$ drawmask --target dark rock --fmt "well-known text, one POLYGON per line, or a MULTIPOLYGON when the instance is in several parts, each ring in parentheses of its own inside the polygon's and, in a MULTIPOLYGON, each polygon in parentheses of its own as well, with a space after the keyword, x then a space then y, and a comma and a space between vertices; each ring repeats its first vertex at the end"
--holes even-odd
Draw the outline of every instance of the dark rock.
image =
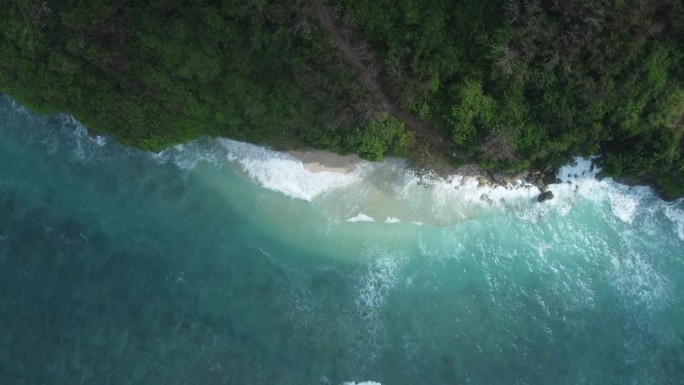
POLYGON ((494 172, 489 172, 489 175, 490 177, 494 182, 499 183, 506 178, 507 175, 506 174, 501 172, 493 171, 494 172))
POLYGON ((502 186, 507 188, 513 186, 513 182, 510 178, 506 177, 505 177, 498 181, 498 185, 502 186))
POLYGON ((96 132, 89 129, 86 129, 87 135, 92 139, 97 139, 99 135, 96 132))
POLYGON ((486 194, 482 194, 480 197, 480 200, 485 202, 489 204, 490 205, 494 204, 493 203, 492 199, 486 194))
POLYGON ((522 171, 512 176, 512 179, 517 180, 524 180, 528 179, 530 174, 529 171, 522 171))
POLYGON ((525 179, 526 182, 530 184, 535 184, 535 182, 539 177, 540 179, 540 175, 538 172, 534 171, 529 171, 525 179))
POLYGON ((493 185, 493 181, 483 176, 477 176, 476 179, 478 183, 478 187, 489 187, 493 185))
POLYGON ((552 192, 550 191, 545 191, 539 195, 537 199, 540 203, 554 198, 554 196, 552 192))
POLYGON ((557 177, 555 172, 552 168, 550 171, 544 174, 543 178, 542 178, 544 183, 548 185, 548 184, 552 184, 557 183, 557 177))

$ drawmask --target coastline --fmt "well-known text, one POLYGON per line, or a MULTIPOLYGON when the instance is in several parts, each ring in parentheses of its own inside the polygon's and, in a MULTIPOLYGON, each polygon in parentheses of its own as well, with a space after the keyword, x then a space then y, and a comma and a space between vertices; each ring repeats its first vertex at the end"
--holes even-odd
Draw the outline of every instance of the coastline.
MULTIPOLYGON (((438 167, 423 169, 421 175, 437 175, 448 180, 453 174, 476 179, 481 186, 500 186, 512 189, 518 185, 517 181, 527 182, 538 187, 541 195, 545 193, 548 185, 559 183, 557 176, 557 169, 549 168, 531 168, 515 173, 511 173, 498 170, 487 170, 474 163, 470 163, 455 168, 443 164, 438 167)), ((349 175, 361 162, 369 162, 356 154, 342 155, 327 150, 307 149, 302 150, 301 146, 293 146, 299 150, 288 150, 286 146, 273 146, 268 143, 253 142, 241 139, 242 142, 263 146, 269 149, 289 155, 302 162, 304 170, 313 173, 319 173, 328 172, 349 175)), ((684 198, 684 173, 651 173, 639 176, 626 177, 614 176, 602 171, 595 176, 599 180, 605 177, 609 177, 619 183, 632 187, 642 186, 651 188, 660 199, 667 202, 673 202, 684 198)), ((96 141, 99 136, 110 137, 120 142, 120 139, 106 132, 99 132, 89 127, 83 126, 89 138, 96 141)), ((20 102, 7 94, 2 94, 11 101, 32 112, 36 107, 32 105, 26 106, 24 101, 20 102)), ((121 143, 131 148, 145 149, 130 143, 121 143)), ((190 140, 179 144, 188 144, 195 140, 190 140)), ((160 151, 174 147, 171 145, 160 151)), ((222 137, 227 140, 231 137, 222 137)))
MULTIPOLYGON (((486 170, 475 164, 467 164, 456 168, 452 168, 448 170, 425 170, 429 172, 434 171, 443 178, 448 179, 455 175, 476 179, 479 185, 492 187, 499 186, 510 188, 520 187, 521 182, 531 184, 539 189, 539 203, 553 198, 553 194, 548 192, 548 186, 559 182, 557 169, 549 168, 543 170, 537 169, 530 169, 515 173, 509 173, 497 170, 486 170)), ((301 161, 305 170, 312 173, 330 172, 345 175, 350 173, 362 162, 370 162, 355 154, 341 155, 325 150, 308 149, 310 150, 287 150, 283 152, 301 161)), ((677 194, 671 194, 662 185, 656 177, 647 175, 635 178, 615 178, 617 182, 631 187, 644 186, 651 188, 658 197, 668 203, 683 197, 677 194)), ((597 178, 601 179, 610 176, 599 172, 597 178)))
MULTIPOLYGON (((531 170, 515 173, 508 173, 484 170, 478 164, 469 164, 447 170, 442 170, 436 174, 449 181, 453 176, 457 175, 476 180, 478 185, 482 187, 492 187, 499 186, 510 189, 520 187, 525 183, 535 186, 539 189, 539 202, 553 198, 553 194, 548 195, 548 184, 557 183, 556 170, 550 169, 542 171, 531 170)), ((355 154, 347 155, 340 155, 329 151, 312 149, 304 151, 287 150, 283 152, 302 162, 304 169, 311 173, 317 173, 328 172, 346 175, 350 173, 362 162, 367 162, 355 154)), ((435 170, 426 170, 430 173, 435 170)))
POLYGON ((354 154, 350 155, 340 155, 329 151, 319 150, 297 151, 290 150, 284 152, 303 162, 304 169, 312 173, 329 172, 344 174, 350 174, 362 160, 359 156, 354 154))

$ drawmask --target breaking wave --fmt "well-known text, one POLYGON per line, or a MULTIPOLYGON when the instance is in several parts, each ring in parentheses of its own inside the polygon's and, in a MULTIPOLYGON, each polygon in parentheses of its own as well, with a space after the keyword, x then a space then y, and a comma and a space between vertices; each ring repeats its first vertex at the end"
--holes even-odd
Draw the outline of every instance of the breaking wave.
POLYGON ((280 192, 288 196, 309 201, 325 193, 361 182, 363 178, 366 163, 360 164, 355 170, 348 174, 342 174, 331 172, 322 172, 314 173, 307 171, 301 161, 288 154, 274 151, 263 147, 227 139, 218 139, 227 151, 227 158, 232 161, 238 162, 246 173, 263 187, 280 192))
POLYGON ((684 213, 680 203, 669 204, 660 200, 649 187, 621 185, 610 178, 598 179, 600 168, 594 165, 590 159, 576 158, 574 163, 561 168, 557 175, 559 182, 548 186, 555 198, 543 203, 536 202, 540 192, 537 187, 522 180, 513 181, 513 186, 485 183, 475 177, 455 175, 444 178, 434 176, 420 177, 409 170, 401 160, 391 159, 377 163, 361 162, 348 174, 332 172, 308 172, 301 161, 288 154, 274 151, 264 147, 219 138, 228 160, 238 163, 243 172, 262 186, 293 198, 311 201, 334 219, 350 222, 418 223, 439 226, 446 226, 466 220, 504 211, 512 212, 523 219, 535 222, 543 220, 552 214, 565 215, 582 200, 588 200, 597 204, 608 204, 613 215, 620 222, 632 224, 642 208, 659 211, 672 221, 680 238, 684 239, 684 213))

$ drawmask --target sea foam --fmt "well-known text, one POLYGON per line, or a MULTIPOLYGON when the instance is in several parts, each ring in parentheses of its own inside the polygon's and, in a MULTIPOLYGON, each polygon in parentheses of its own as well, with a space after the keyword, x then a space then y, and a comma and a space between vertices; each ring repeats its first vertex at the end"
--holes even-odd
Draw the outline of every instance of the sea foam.
POLYGON ((341 384, 343 385, 381 385, 381 383, 372 381, 364 381, 362 382, 345 382, 341 384))
POLYGON ((358 361, 364 365, 371 364, 377 357, 385 333, 382 310, 391 292, 398 284, 401 270, 405 261, 405 256, 399 252, 387 250, 377 246, 369 246, 362 255, 367 260, 365 270, 361 273, 357 282, 353 307, 347 310, 353 317, 356 327, 355 344, 354 353, 358 361))
POLYGON ((375 220, 371 217, 362 213, 359 213, 359 214, 353 217, 346 220, 346 222, 374 222, 375 220))
POLYGON ((238 162, 249 177, 253 178, 263 187, 280 192, 290 197, 311 201, 315 198, 327 192, 360 182, 364 173, 363 163, 359 165, 349 174, 344 174, 326 171, 314 173, 305 170, 303 163, 289 154, 273 151, 264 147, 226 139, 219 139, 220 143, 227 149, 229 160, 238 162))
POLYGON ((9 101, 10 111, 0 111, 5 114, 6 123, 15 128, 32 127, 25 131, 30 143, 36 144, 44 148, 45 153, 51 156, 55 155, 64 154, 67 160, 72 163, 78 163, 101 162, 131 156, 136 150, 119 145, 106 136, 98 135, 88 130, 84 125, 68 114, 61 113, 42 116, 34 114, 8 97, 0 95, 4 99, 9 101))
POLYGON ((684 240, 684 201, 680 200, 679 204, 675 203, 668 204, 664 209, 664 213, 668 219, 672 221, 674 225, 674 229, 680 240, 684 240))
MULTIPOLYGON (((158 163, 171 163, 183 170, 191 170, 201 163, 220 165, 223 159, 236 163, 244 173, 265 188, 279 192, 289 197, 313 202, 331 219, 350 222, 375 221, 389 223, 407 223, 446 226, 465 220, 499 212, 513 212, 522 219, 537 222, 553 214, 566 215, 582 198, 600 204, 607 203, 615 219, 630 225, 637 219, 640 208, 660 212, 672 222, 674 232, 684 241, 684 215, 683 200, 667 204, 657 198, 650 187, 621 185, 610 178, 597 179, 600 169, 588 158, 575 158, 573 162, 559 169, 557 176, 560 183, 548 185, 555 198, 540 204, 535 200, 540 192, 537 187, 523 181, 516 181, 514 186, 482 184, 476 178, 460 175, 419 177, 407 168, 404 161, 392 158, 378 163, 360 162, 347 174, 327 171, 314 173, 306 170, 302 161, 288 154, 275 151, 265 147, 231 140, 202 138, 198 140, 169 148, 157 154, 148 153, 158 163)), ((41 117, 44 127, 37 134, 44 136, 36 140, 44 145, 47 153, 53 154, 59 151, 68 151, 70 160, 79 163, 102 161, 131 156, 136 151, 116 145, 109 145, 108 137, 90 134, 83 125, 67 114, 58 114, 51 117, 41 117), (55 132, 52 126, 58 126, 62 134, 55 132)), ((24 109, 12 101, 15 119, 34 118, 24 109)))
MULTIPOLYGON (((482 183, 476 178, 462 175, 452 175, 446 178, 435 176, 419 177, 407 168, 405 162, 393 158, 376 163, 360 162, 351 173, 322 172, 313 173, 306 170, 301 160, 289 155, 260 146, 219 138, 229 160, 238 163, 243 171, 263 187, 280 192, 290 197, 314 202, 332 219, 350 222, 381 221, 388 223, 404 222, 443 226, 493 213, 505 211, 513 212, 521 218, 535 222, 546 219, 550 214, 566 215, 583 198, 596 203, 607 202, 615 219, 631 225, 644 201, 652 202, 655 196, 649 187, 632 187, 620 184, 609 178, 597 179, 600 168, 593 164, 592 159, 578 158, 558 171, 559 183, 548 185, 555 198, 540 204, 536 201, 541 191, 535 186, 519 179, 511 186, 482 183)), ((678 235, 684 239, 684 227, 678 210, 661 207, 676 226, 678 235)))
POLYGON ((672 298, 672 284, 660 271, 648 257, 630 249, 629 251, 613 255, 611 259, 612 268, 610 274, 612 279, 611 283, 620 295, 618 297, 625 308, 636 313, 637 319, 653 315, 653 311, 665 308, 672 298))
POLYGON ((204 163, 218 164, 219 160, 224 153, 222 149, 212 146, 212 142, 206 139, 202 139, 184 144, 180 144, 166 149, 156 154, 151 154, 151 157, 159 164, 169 163, 173 164, 182 170, 191 170, 199 164, 204 163))

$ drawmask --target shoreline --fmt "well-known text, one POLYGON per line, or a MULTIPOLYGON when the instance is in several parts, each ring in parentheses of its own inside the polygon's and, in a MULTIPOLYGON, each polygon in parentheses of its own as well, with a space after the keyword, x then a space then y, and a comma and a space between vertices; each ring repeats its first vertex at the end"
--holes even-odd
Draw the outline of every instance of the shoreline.
POLYGON ((284 152, 302 162, 304 169, 312 173, 331 172, 345 175, 351 173, 359 163, 364 162, 359 156, 354 154, 350 155, 340 155, 329 151, 321 150, 295 151, 292 150, 284 152))
MULTIPOLYGON (((296 146, 273 146, 272 143, 251 141, 245 138, 233 139, 227 135, 219 137, 267 147, 272 150, 287 154, 301 161, 305 170, 314 173, 329 172, 338 173, 346 175, 352 172, 359 163, 368 161, 355 154, 347 155, 340 155, 327 150, 302 149, 301 143, 296 146), (298 148, 298 150, 287 150, 288 147, 298 148)), ((452 174, 476 178, 483 184, 510 186, 510 181, 523 180, 534 185, 540 185, 537 181, 541 178, 546 186, 557 182, 556 169, 544 168, 530 168, 517 173, 509 173, 498 170, 487 170, 474 163, 470 163, 455 168, 447 165, 443 165, 422 169, 427 173, 433 173, 447 179, 452 174)), ((610 177, 617 182, 631 187, 644 186, 651 188, 658 197, 667 202, 672 202, 684 198, 684 170, 671 172, 653 172, 638 176, 617 176, 602 172, 598 174, 596 178, 610 177)), ((101 136, 110 138, 127 147, 159 153, 178 144, 186 144, 199 139, 200 137, 180 143, 170 143, 164 148, 154 151, 148 147, 122 141, 110 132, 102 132, 83 125, 90 139, 95 140, 101 136)), ((15 96, 0 92, 0 96, 6 97, 9 101, 35 114, 46 115, 53 112, 43 112, 33 104, 15 99, 15 96)), ((220 138, 216 136, 201 136, 203 137, 220 138)))
MULTIPOLYGON (((520 187, 526 183, 538 188, 539 192, 537 199, 540 203, 554 198, 548 188, 549 184, 557 183, 557 170, 549 169, 542 171, 527 170, 517 173, 508 173, 485 170, 476 164, 467 164, 456 168, 452 168, 448 170, 442 170, 436 174, 448 181, 454 175, 458 175, 476 180, 479 186, 495 187, 500 186, 508 189, 520 187)), ((368 162, 356 154, 346 155, 340 155, 329 151, 309 149, 304 151, 298 150, 281 151, 302 162, 303 167, 306 171, 314 173, 330 172, 348 176, 361 162, 368 162)), ((427 170, 428 172, 436 170, 427 170)))
MULTIPOLYGON (((559 182, 557 169, 548 168, 543 170, 537 169, 529 169, 514 173, 509 173, 497 170, 486 170, 475 164, 467 164, 462 166, 445 170, 425 170, 435 172, 443 177, 448 178, 452 175, 459 175, 476 179, 481 186, 500 186, 508 188, 514 188, 518 186, 518 181, 529 183, 539 189, 538 202, 542 202, 549 199, 553 199, 553 194, 548 191, 548 186, 559 182)), ((342 155, 326 150, 308 149, 310 150, 289 150, 281 151, 301 161, 305 170, 312 173, 328 172, 349 175, 361 162, 370 162, 355 154, 342 155)), ((643 176, 636 178, 614 178, 618 182, 631 187, 644 186, 650 187, 661 200, 668 202, 672 202, 683 197, 669 194, 658 182, 653 176, 643 176)), ((600 173, 596 176, 599 180, 610 175, 600 173)))

